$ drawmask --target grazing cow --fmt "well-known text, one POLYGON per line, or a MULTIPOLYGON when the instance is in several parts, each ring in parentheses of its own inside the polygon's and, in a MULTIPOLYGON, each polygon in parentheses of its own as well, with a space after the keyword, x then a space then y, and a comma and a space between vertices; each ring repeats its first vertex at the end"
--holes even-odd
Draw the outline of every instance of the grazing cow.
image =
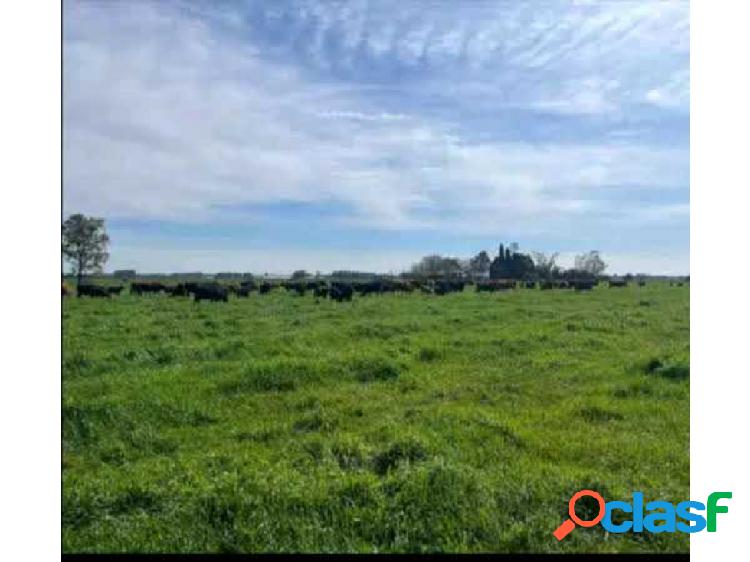
POLYGON ((382 282, 378 280, 372 280, 374 281, 356 283, 351 287, 361 296, 365 296, 369 294, 382 292, 383 286, 382 282))
POLYGON ((314 297, 319 298, 325 298, 328 296, 329 292, 329 288, 325 285, 318 285, 320 286, 316 286, 313 290, 313 293, 314 297))
POLYGON ((465 283, 462 281, 439 280, 435 282, 434 291, 436 295, 444 295, 453 292, 462 292, 465 287, 465 283))
POLYGON ((589 291, 593 289, 594 285, 594 280, 575 280, 571 283, 575 291, 589 291))
POLYGON ((182 297, 189 296, 194 293, 195 289, 200 285, 194 282, 188 282, 186 283, 179 283, 173 287, 166 287, 165 289, 171 296, 176 297, 182 297))
POLYGON ((264 283, 261 283, 258 289, 260 295, 264 295, 270 293, 273 288, 273 285, 267 282, 262 282, 264 283))
POLYGON ((494 287, 492 283, 490 282, 483 282, 481 281, 476 284, 475 288, 476 292, 492 292, 494 291, 494 287))
POLYGON ((644 280, 639 280, 638 282, 638 286, 641 287, 645 286, 646 285, 646 281, 644 280))
POLYGON ((79 285, 77 288, 77 296, 80 297, 84 296, 97 297, 110 297, 111 294, 107 287, 100 286, 94 285, 79 285))
POLYGON ((623 288, 628 286, 628 284, 627 280, 623 279, 610 279, 609 282, 609 287, 612 288, 623 288))
POLYGON ((179 283, 173 286, 165 286, 165 293, 173 297, 178 296, 186 296, 187 292, 185 291, 183 283, 179 283))
POLYGON ((400 291, 408 293, 412 293, 417 287, 416 286, 413 282, 408 281, 404 281, 400 283, 400 291))
POLYGON ((130 288, 131 294, 136 294, 140 296, 145 293, 158 293, 165 292, 169 289, 161 283, 157 282, 149 282, 145 283, 141 282, 132 282, 130 288))
POLYGON ((351 301, 353 294, 353 288, 351 284, 338 282, 334 282, 331 286, 329 292, 330 298, 338 302, 347 301, 351 301))
POLYGON ((450 282, 445 280, 440 280, 435 282, 434 289, 434 293, 439 296, 447 294, 451 291, 450 282))
POLYGON ((296 292, 298 296, 304 296, 307 286, 306 282, 289 281, 281 282, 281 286, 285 288, 289 292, 293 291, 296 292))
POLYGON ((231 284, 226 286, 226 287, 231 294, 234 294, 238 297, 249 297, 250 292, 255 288, 251 285, 247 284, 241 284, 239 285, 231 284))
POLYGON ((516 288, 517 284, 515 280, 493 280, 489 281, 482 281, 476 283, 476 292, 492 292, 510 290, 516 288))
POLYGON ((536 282, 534 281, 528 281, 524 282, 524 287, 527 289, 535 289, 536 287, 536 282))
POLYGON ((194 296, 194 300, 196 303, 202 300, 219 301, 228 302, 228 296, 229 292, 227 288, 217 284, 203 284, 196 286, 193 292, 194 296))
POLYGON ((254 287, 247 285, 241 285, 241 286, 235 289, 235 294, 239 297, 249 297, 250 293, 253 289, 254 287))
POLYGON ((112 286, 106 288, 110 295, 118 295, 122 292, 123 286, 112 286))

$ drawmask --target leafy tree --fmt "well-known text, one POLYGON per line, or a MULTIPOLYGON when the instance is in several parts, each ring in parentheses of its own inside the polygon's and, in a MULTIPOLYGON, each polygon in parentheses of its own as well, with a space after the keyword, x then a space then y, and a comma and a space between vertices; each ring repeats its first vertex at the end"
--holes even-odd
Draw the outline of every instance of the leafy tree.
POLYGON ((413 275, 436 277, 451 277, 460 276, 462 269, 460 261, 455 258, 444 257, 439 255, 430 255, 424 257, 417 263, 412 266, 411 270, 413 275))
POLYGON ((575 259, 575 270, 582 271, 587 273, 596 277, 602 274, 606 270, 607 265, 603 260, 598 251, 590 251, 590 252, 576 256, 575 259))
POLYGON ((109 257, 107 250, 110 239, 106 232, 103 218, 87 217, 82 214, 73 214, 62 224, 62 252, 64 259, 71 264, 74 275, 76 275, 78 284, 82 284, 84 276, 89 273, 100 272, 109 257))
POLYGON ((489 272, 491 264, 491 259, 486 251, 482 251, 469 260, 469 270, 470 274, 479 276, 487 274, 489 272))
POLYGON ((542 252, 532 252, 531 254, 537 274, 544 279, 550 279, 556 277, 559 273, 559 268, 556 263, 559 253, 546 254, 542 252))

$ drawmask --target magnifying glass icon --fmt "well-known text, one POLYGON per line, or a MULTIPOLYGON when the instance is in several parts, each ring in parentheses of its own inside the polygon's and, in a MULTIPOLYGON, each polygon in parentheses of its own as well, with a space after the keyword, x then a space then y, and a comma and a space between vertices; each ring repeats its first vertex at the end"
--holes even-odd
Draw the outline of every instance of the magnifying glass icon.
POLYGON ((605 514, 605 502, 602 496, 597 492, 590 490, 581 490, 572 496, 569 502, 569 519, 567 519, 552 533, 559 542, 572 531, 576 525, 583 527, 592 527, 596 525, 601 521, 605 514), (592 520, 583 520, 578 517, 575 512, 575 505, 578 500, 585 496, 592 497, 597 500, 599 507, 598 515, 592 520))

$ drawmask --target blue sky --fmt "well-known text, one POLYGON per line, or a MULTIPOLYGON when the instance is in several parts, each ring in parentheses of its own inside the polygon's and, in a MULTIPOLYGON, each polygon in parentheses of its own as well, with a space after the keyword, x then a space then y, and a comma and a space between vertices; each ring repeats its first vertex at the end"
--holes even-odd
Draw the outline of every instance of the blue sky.
POLYGON ((494 252, 499 242, 518 242, 522 250, 559 251, 564 265, 578 252, 600 249, 613 272, 689 273, 689 4, 680 1, 528 2, 378 0, 345 2, 64 2, 64 210, 106 217, 112 241, 109 269, 134 268, 143 271, 244 271, 284 273, 299 268, 399 271, 429 252, 468 257, 483 249, 494 252))

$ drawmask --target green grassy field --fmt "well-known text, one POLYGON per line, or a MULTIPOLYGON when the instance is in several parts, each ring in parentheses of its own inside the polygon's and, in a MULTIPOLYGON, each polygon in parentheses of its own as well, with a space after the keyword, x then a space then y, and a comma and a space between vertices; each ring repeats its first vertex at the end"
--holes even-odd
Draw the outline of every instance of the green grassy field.
POLYGON ((606 499, 628 499, 633 490, 644 491, 647 499, 686 500, 689 492, 689 288, 654 283, 645 287, 597 288, 592 292, 520 290, 505 294, 398 295, 372 296, 341 304, 278 293, 197 305, 183 298, 122 296, 113 300, 66 298, 63 305, 63 551, 462 552, 688 551, 688 534, 607 535, 601 527, 578 529, 559 544, 551 534, 566 515, 570 494, 585 487, 600 491, 606 499))

